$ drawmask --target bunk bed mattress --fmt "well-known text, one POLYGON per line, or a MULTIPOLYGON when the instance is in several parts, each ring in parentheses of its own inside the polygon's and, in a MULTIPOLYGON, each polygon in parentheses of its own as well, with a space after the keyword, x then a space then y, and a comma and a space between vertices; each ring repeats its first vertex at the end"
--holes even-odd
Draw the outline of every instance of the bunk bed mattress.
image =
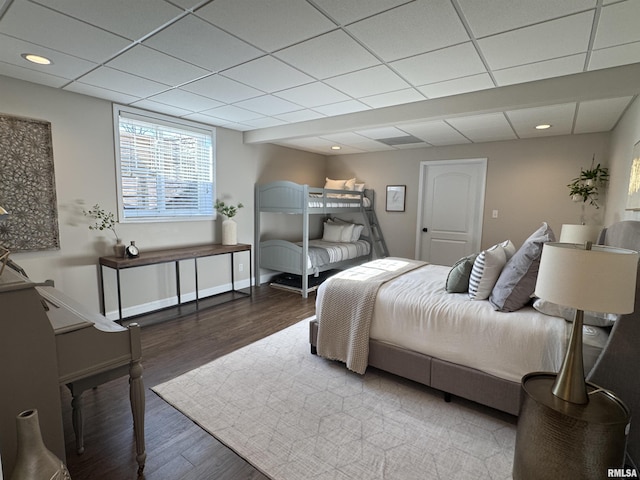
MULTIPOLYGON (((562 318, 545 315, 529 307, 510 313, 497 312, 487 300, 471 300, 467 294, 447 293, 444 288, 450 267, 435 265, 426 265, 381 285, 376 298, 370 332, 370 338, 453 363, 476 369, 503 379, 519 382, 524 374, 535 371, 558 371, 563 359, 566 341, 570 333, 571 324, 562 318)), ((585 371, 589 371, 607 341, 608 331, 600 327, 585 326, 584 335, 585 371)), ((326 290, 331 284, 330 279, 318 289, 317 305, 321 305, 326 290)), ((318 321, 322 322, 322 311, 317 310, 318 321)))
POLYGON ((330 194, 325 197, 321 194, 310 193, 309 196, 309 207, 314 208, 351 208, 363 206, 363 207, 367 208, 371 207, 371 200, 367 197, 350 194, 335 194, 337 195, 330 194), (362 202, 359 201, 362 197, 362 202))
MULTIPOLYGON (((362 240, 350 243, 340 242, 330 242, 318 239, 316 240, 309 240, 307 267, 309 268, 320 267, 369 255, 371 247, 369 242, 362 240)), ((297 245, 302 246, 302 242, 298 242, 297 245)))

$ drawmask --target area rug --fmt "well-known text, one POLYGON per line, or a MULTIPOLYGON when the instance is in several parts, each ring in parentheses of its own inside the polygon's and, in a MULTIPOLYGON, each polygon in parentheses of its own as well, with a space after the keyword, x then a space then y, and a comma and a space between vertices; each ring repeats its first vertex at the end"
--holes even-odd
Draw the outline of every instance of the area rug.
POLYGON ((515 439, 515 423, 512 417, 459 399, 447 404, 437 391, 370 368, 364 376, 348 371, 345 365, 309 354, 308 319, 154 388, 156 393, 273 480, 341 480, 345 479, 392 480, 511 479, 515 439))

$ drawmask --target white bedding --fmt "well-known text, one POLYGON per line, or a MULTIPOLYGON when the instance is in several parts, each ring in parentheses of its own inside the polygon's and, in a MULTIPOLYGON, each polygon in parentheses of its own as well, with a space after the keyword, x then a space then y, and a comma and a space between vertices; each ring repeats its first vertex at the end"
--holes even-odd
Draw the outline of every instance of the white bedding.
MULTIPOLYGON (((515 312, 504 313, 495 311, 487 300, 470 300, 467 294, 452 294, 446 292, 444 286, 450 267, 435 265, 427 265, 384 284, 378 291, 370 333, 371 338, 405 348, 447 361, 477 369, 495 376, 519 383, 524 374, 535 371, 557 371, 562 362, 571 324, 563 319, 542 314, 528 306, 515 312)), ((607 331, 600 327, 585 327, 585 371, 588 372, 607 340, 607 331)), ((318 292, 317 304, 321 299, 324 291, 322 284, 318 292)))
MULTIPOLYGON (((309 207, 314 208, 349 208, 360 207, 360 201, 355 202, 352 200, 359 200, 361 196, 356 194, 329 194, 323 202, 322 194, 309 194, 309 207), (344 198, 344 199, 348 199, 351 201, 339 201, 344 198)), ((362 200, 363 205, 366 209, 371 206, 371 200, 367 197, 362 196, 362 200)))
MULTIPOLYGON (((339 262, 349 260, 370 254, 370 243, 364 240, 359 240, 355 242, 330 242, 319 239, 315 240, 309 240, 309 254, 307 258, 307 268, 320 267, 339 262), (313 249, 320 249, 324 252, 314 252, 313 249)), ((302 242, 297 242, 298 245, 302 246, 302 242)))

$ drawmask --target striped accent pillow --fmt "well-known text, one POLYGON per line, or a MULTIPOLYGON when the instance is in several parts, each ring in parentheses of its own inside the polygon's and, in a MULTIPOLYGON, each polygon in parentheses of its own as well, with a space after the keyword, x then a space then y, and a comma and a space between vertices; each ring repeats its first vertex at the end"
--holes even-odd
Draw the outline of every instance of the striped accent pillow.
POLYGON ((469 282, 469 295, 472 300, 483 300, 489 297, 499 277, 501 272, 507 261, 505 250, 502 246, 498 244, 480 253, 474 262, 469 282))

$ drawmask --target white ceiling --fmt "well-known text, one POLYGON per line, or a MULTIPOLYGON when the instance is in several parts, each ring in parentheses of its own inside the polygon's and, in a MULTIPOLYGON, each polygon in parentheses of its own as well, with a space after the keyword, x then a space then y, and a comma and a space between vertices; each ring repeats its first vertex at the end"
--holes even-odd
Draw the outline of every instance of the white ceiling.
POLYGON ((640 0, 108 0, 0 0, 0 74, 121 103, 242 131, 246 142, 270 142, 327 155, 605 131, 611 130, 640 89, 640 0), (23 53, 36 53, 52 59, 52 65, 39 66, 22 59, 23 53), (553 125, 543 132, 532 128, 541 122, 553 125))

